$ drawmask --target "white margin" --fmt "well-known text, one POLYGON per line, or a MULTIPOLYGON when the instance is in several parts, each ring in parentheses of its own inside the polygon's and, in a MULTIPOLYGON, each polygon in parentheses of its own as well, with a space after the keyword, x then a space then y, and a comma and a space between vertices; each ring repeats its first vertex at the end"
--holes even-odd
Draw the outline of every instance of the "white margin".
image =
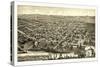
POLYGON ((14 1, 14 42, 13 47, 14 45, 13 51, 14 49, 14 56, 13 54, 14 58, 14 65, 13 63, 14 66, 27 65, 42 64, 47 64, 62 63, 77 62, 82 62, 93 61, 97 61, 98 57, 98 50, 97 52, 98 48, 97 46, 98 44, 98 39, 97 35, 98 37, 97 31, 98 33, 98 22, 97 7, 96 6, 92 6, 78 5, 71 5, 56 3, 46 3, 36 2, 32 2, 24 1, 26 2, 20 1, 14 1), (96 57, 94 58, 88 58, 74 59, 70 59, 56 60, 52 60, 38 61, 32 61, 18 62, 17 59, 17 5, 28 5, 37 6, 41 6, 56 7, 71 8, 80 8, 91 9, 95 9, 96 10, 96 14, 95 25, 96 26, 95 29, 96 29, 95 32, 96 36, 95 36, 96 38, 95 43, 96 41, 95 45, 96 43, 95 47, 96 45, 95 49, 96 47, 96 57))

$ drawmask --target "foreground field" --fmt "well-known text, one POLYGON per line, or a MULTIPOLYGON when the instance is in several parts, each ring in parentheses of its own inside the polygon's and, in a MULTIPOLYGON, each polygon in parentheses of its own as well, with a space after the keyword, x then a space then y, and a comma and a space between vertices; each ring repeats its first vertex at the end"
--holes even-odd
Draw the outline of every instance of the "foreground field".
MULTIPOLYGON (((27 53, 18 54, 18 61, 22 62, 23 61, 38 61, 39 59, 39 61, 52 60, 65 59, 74 59, 83 58, 81 57, 77 54, 72 53, 74 52, 68 53, 55 53, 42 51, 30 51, 27 53)), ((93 58, 95 56, 90 56, 92 57, 83 57, 86 58, 93 58)))

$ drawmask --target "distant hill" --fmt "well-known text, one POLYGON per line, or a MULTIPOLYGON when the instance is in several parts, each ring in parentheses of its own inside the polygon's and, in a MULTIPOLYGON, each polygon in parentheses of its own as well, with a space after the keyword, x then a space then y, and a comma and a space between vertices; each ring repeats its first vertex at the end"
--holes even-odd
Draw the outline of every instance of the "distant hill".
POLYGON ((62 21, 60 20, 67 21, 75 21, 89 23, 95 23, 95 16, 68 16, 54 15, 47 15, 33 14, 22 14, 18 15, 19 18, 30 19, 34 18, 34 19, 38 17, 38 19, 43 19, 48 20, 48 22, 52 20, 53 19, 54 20, 55 18, 55 21, 62 21))

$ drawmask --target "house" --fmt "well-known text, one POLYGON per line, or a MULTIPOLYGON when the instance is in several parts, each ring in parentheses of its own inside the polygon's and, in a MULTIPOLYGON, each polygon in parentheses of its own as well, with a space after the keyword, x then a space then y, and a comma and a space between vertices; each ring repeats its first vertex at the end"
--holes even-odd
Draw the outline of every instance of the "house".
POLYGON ((86 52, 85 51, 86 57, 91 57, 95 56, 95 50, 94 46, 86 46, 85 50, 86 52))

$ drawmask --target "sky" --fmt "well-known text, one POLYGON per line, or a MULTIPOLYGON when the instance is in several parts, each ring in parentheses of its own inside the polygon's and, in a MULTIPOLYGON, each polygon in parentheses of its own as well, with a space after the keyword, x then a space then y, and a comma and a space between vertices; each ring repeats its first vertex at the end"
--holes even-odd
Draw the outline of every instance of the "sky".
POLYGON ((58 15, 71 16, 95 16, 95 9, 90 9, 76 8, 68 8, 56 7, 52 7, 42 6, 38 6, 24 5, 18 5, 17 12, 19 14, 37 14, 50 15, 58 15))

